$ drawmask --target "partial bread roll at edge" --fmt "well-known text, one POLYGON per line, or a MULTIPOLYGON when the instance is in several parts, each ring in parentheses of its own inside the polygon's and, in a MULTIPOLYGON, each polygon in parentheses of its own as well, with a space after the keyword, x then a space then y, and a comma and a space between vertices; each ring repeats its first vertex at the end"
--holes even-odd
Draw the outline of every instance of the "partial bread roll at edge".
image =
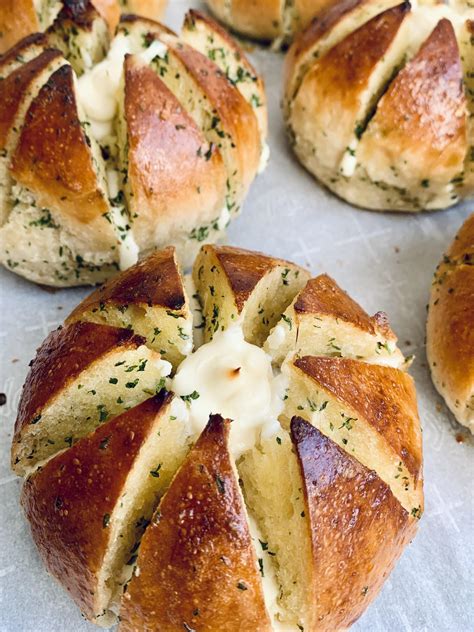
POLYGON ((173 412, 172 395, 163 390, 158 396, 151 398, 101 426, 67 450, 54 458, 27 479, 22 491, 21 501, 31 526, 34 541, 48 570, 63 583, 86 617, 107 628, 117 620, 110 609, 118 599, 134 568, 138 542, 151 517, 154 508, 186 454, 188 434, 183 421, 177 422, 173 412))
POLYGON ((76 440, 90 432, 110 418, 148 398, 163 386, 165 377, 171 372, 171 364, 161 360, 159 354, 145 346, 145 339, 129 330, 84 322, 57 329, 48 336, 38 351, 25 382, 20 401, 12 445, 12 468, 19 474, 29 473, 55 453, 71 446, 76 440))
POLYGON ((434 385, 459 423, 463 424, 474 433, 474 240, 474 214, 472 214, 462 226, 444 258, 437 268, 432 284, 427 323, 427 357, 434 385))

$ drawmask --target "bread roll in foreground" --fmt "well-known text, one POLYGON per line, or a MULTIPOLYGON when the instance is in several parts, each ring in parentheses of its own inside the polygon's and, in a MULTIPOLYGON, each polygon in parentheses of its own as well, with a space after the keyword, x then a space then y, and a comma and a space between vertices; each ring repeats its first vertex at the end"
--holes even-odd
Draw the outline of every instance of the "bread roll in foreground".
POLYGON ((205 245, 195 261, 192 279, 183 279, 172 248, 155 253, 91 294, 69 316, 64 327, 50 334, 38 352, 24 386, 12 446, 12 464, 16 472, 26 476, 21 498, 39 553, 50 573, 66 588, 87 619, 104 627, 118 622, 120 632, 241 630, 330 632, 350 628, 376 596, 400 555, 414 536, 423 511, 422 445, 414 382, 384 313, 371 317, 326 274, 312 280, 307 270, 285 260, 238 248, 205 245))

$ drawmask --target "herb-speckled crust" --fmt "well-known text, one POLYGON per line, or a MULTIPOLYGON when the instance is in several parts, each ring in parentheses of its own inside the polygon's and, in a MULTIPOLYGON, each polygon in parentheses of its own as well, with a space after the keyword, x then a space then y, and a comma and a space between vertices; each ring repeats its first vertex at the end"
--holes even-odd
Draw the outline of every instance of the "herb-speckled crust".
POLYGON ((396 341, 397 339, 389 324, 387 317, 384 312, 379 312, 371 317, 363 310, 361 306, 344 291, 337 284, 330 276, 323 274, 310 280, 298 296, 294 304, 294 310, 297 315, 323 314, 354 325, 359 329, 373 335, 379 331, 386 338, 396 341))
POLYGON ((301 270, 302 274, 307 274, 307 271, 290 262, 269 256, 262 253, 229 246, 214 246, 210 245, 203 247, 202 252, 215 257, 224 273, 232 291, 238 314, 242 311, 248 299, 259 282, 272 270, 278 266, 288 266, 293 270, 301 270))
POLYGON ((60 223, 83 241, 87 241, 90 249, 98 248, 109 251, 116 243, 113 227, 105 218, 110 208, 105 192, 100 185, 90 147, 90 141, 84 131, 78 116, 72 67, 66 65, 57 70, 42 88, 28 110, 18 144, 12 160, 11 173, 14 179, 34 193, 37 205, 51 210, 53 217, 60 218, 60 223))
POLYGON ((458 421, 467 426, 474 434, 474 271, 472 246, 474 239, 474 215, 471 215, 462 227, 448 252, 449 254, 438 267, 432 285, 427 324, 427 355, 433 381, 437 389, 458 421))
POLYGON ((33 538, 44 563, 49 572, 58 579, 70 594, 87 618, 91 619, 102 614, 98 606, 98 578, 110 541, 110 520, 124 490, 127 478, 143 444, 152 431, 156 432, 156 420, 161 408, 169 402, 171 395, 164 391, 159 395, 146 401, 100 427, 95 432, 79 441, 69 449, 55 457, 25 481, 21 497, 21 502, 31 527, 33 538))
POLYGON ((172 311, 177 315, 187 315, 187 301, 183 284, 173 247, 168 247, 151 255, 134 266, 123 272, 100 287, 82 301, 71 313, 66 322, 73 322, 80 319, 85 312, 98 308, 102 305, 106 306, 110 304, 118 306, 132 305, 154 307, 162 307, 172 311))
POLYGON ((256 116, 252 108, 219 68, 213 62, 196 50, 174 38, 163 36, 163 40, 169 48, 169 54, 174 54, 184 67, 186 72, 196 85, 196 99, 199 99, 200 89, 208 100, 219 122, 222 142, 228 145, 229 162, 228 167, 232 171, 227 173, 228 178, 235 181, 237 201, 241 201, 257 173, 261 154, 260 135, 256 116))
MULTIPOLYGON (((369 87, 375 83, 375 77, 380 75, 382 81, 390 77, 393 72, 393 57, 396 56, 395 62, 403 56, 405 49, 396 45, 401 25, 409 14, 409 5, 403 4, 379 14, 331 48, 320 60, 315 60, 303 79, 297 95, 292 104, 289 124, 296 137, 317 148, 316 162, 324 168, 337 170, 345 153, 355 134, 355 130, 364 120, 367 95, 372 88, 378 93, 383 87, 369 87)), ((309 169, 312 163, 310 157, 303 157, 309 169)))
POLYGON ((311 535, 312 557, 308 562, 311 566, 312 583, 308 603, 308 629, 314 632, 341 631, 347 629, 359 618, 370 602, 374 599, 395 562, 414 535, 417 521, 404 510, 387 485, 372 471, 365 467, 302 418, 294 417, 291 423, 291 435, 299 463, 304 489, 308 526, 311 535))
POLYGON ((7 74, 42 53, 47 44, 47 39, 45 35, 41 33, 35 33, 22 39, 14 46, 10 48, 2 55, 0 55, 0 77, 4 78, 7 74))
POLYGON ((158 226, 168 244, 185 231, 190 234, 195 227, 201 224, 209 224, 219 217, 225 203, 227 176, 220 152, 216 147, 210 147, 200 129, 153 69, 142 63, 135 57, 127 57, 125 64, 125 82, 124 109, 128 138, 128 160, 129 210, 132 217, 134 236, 141 249, 147 251, 157 243, 154 227, 158 226))
MULTIPOLYGON (((207 56, 211 58, 226 74, 230 75, 236 86, 248 102, 248 93, 252 92, 250 100, 253 105, 259 126, 262 143, 267 135, 267 102, 263 79, 259 75, 254 67, 228 32, 205 14, 192 9, 186 15, 181 36, 186 39, 186 34, 192 35, 195 30, 201 30, 206 39, 207 56), (239 67, 235 77, 232 71, 233 63, 239 67), (230 63, 228 57, 232 57, 230 63), (258 104, 254 103, 257 98, 258 104)), ((206 53, 199 45, 199 39, 190 37, 190 44, 202 53, 206 53)))
POLYGON ((45 51, 30 61, 20 66, 6 77, 0 83, 0 148, 4 148, 6 144, 9 133, 18 111, 20 105, 31 85, 40 74, 62 57, 59 51, 50 49, 45 51))
POLYGON ((214 414, 172 482, 142 540, 137 564, 138 572, 132 579, 122 600, 120 632, 198 630, 204 632, 244 630, 271 631, 271 626, 265 608, 256 557, 251 541, 243 501, 227 444, 230 421, 214 414))
POLYGON ((462 171, 467 150, 467 118, 466 99, 463 88, 463 74, 459 51, 453 26, 449 20, 442 19, 413 59, 401 70, 379 102, 375 114, 362 138, 357 154, 372 179, 390 180, 389 172, 395 169, 405 176, 400 178, 401 186, 412 179, 414 187, 426 179, 430 187, 437 183, 447 183, 462 171))
POLYGON ((137 348, 145 342, 144 338, 134 335, 132 331, 90 323, 81 322, 65 327, 61 327, 49 334, 39 349, 35 358, 31 363, 31 367, 23 388, 18 411, 13 439, 12 460, 15 456, 15 447, 21 440, 22 432, 50 401, 81 373, 104 355, 118 348, 137 348))
POLYGON ((2 0, 0 14, 0 53, 4 53, 21 39, 29 35, 38 31, 40 27, 33 0, 2 0))
POLYGON ((413 477, 417 488, 421 496, 422 478, 422 452, 421 435, 416 400, 416 393, 413 380, 407 373, 391 367, 370 364, 346 358, 338 358, 305 356, 294 361, 294 366, 312 379, 314 383, 336 398, 341 404, 349 406, 353 410, 382 437, 389 447, 397 456, 413 477))

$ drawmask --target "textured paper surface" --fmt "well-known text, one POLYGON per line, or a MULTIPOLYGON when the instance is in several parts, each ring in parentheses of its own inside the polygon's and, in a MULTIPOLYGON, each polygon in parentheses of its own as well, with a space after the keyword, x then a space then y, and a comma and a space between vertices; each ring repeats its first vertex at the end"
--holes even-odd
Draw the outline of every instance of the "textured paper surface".
MULTIPOLYGON (((361 211, 346 205, 321 188, 296 162, 287 146, 279 107, 282 57, 265 50, 255 50, 252 57, 265 78, 269 97, 271 161, 265 173, 253 184, 242 215, 229 229, 229 243, 257 249, 309 266, 314 273, 327 272, 371 313, 386 310, 405 354, 417 354, 411 373, 416 379, 424 439, 426 508, 416 540, 408 548, 377 599, 352 630, 376 632, 466 632, 474 629, 472 570, 474 566, 473 441, 457 442, 459 430, 431 383, 426 363, 424 343, 426 310, 432 274, 442 254, 474 203, 462 205, 447 211, 421 215, 385 214, 361 211)), ((7 403, 0 410, 0 632, 85 632, 96 628, 82 619, 79 611, 60 586, 47 575, 31 541, 28 528, 18 505, 20 482, 9 470, 9 453, 12 430, 21 387, 35 350, 50 330, 56 327, 88 290, 83 288, 49 293, 1 269, 0 274, 1 309, 0 326, 1 375, 0 391, 7 394, 7 403)), ((171 0, 167 23, 177 29, 190 2, 171 0)))

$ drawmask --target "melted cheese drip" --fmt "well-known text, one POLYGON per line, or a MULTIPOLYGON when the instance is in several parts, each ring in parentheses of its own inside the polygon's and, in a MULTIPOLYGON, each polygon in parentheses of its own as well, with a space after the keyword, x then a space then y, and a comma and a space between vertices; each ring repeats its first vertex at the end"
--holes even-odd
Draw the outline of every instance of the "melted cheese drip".
MULTIPOLYGON (((128 215, 123 204, 122 206, 111 204, 112 223, 116 227, 118 236, 119 260, 119 264, 120 270, 125 270, 138 262, 139 247, 134 238, 132 230, 128 224, 128 215)), ((117 198, 119 191, 119 174, 115 169, 109 168, 107 171, 107 181, 110 199, 117 198)))
POLYGON ((161 42, 155 40, 147 49, 137 49, 137 43, 131 38, 120 32, 113 40, 106 58, 80 77, 78 81, 78 88, 79 100, 86 113, 91 124, 91 130, 95 138, 100 141, 113 133, 113 123, 118 107, 119 91, 123 73, 123 63, 126 55, 136 53, 145 63, 149 63, 154 57, 166 55, 166 46, 161 42))
POLYGON ((245 341, 240 326, 235 325, 225 331, 217 333, 211 342, 205 344, 194 353, 186 358, 180 366, 172 383, 172 391, 189 399, 190 421, 196 434, 200 433, 207 423, 210 414, 217 413, 233 420, 230 435, 230 449, 236 460, 244 451, 253 447, 264 424, 269 423, 276 419, 282 410, 286 384, 286 376, 274 376, 271 364, 271 358, 260 348, 245 341))

